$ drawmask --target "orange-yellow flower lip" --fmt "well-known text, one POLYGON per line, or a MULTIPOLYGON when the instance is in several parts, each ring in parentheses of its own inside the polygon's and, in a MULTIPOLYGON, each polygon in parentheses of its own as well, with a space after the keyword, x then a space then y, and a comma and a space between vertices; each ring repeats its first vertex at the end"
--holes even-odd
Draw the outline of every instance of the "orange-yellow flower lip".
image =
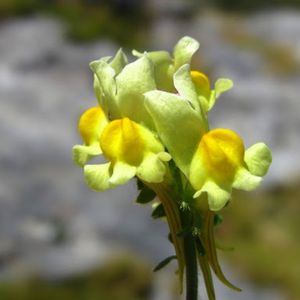
POLYGON ((94 142, 95 142, 99 141, 101 130, 102 132, 103 127, 107 124, 107 120, 105 115, 102 109, 98 106, 96 107, 92 107, 85 111, 80 117, 78 126, 80 134, 83 140, 86 145, 90 145, 94 142))
POLYGON ((209 92, 210 90, 210 81, 208 77, 203 73, 199 71, 192 70, 191 72, 191 76, 194 83, 194 84, 205 92, 209 92))
POLYGON ((118 119, 111 122, 106 126, 102 134, 100 141, 101 148, 106 158, 113 162, 118 160, 126 162, 133 165, 138 165, 142 159, 144 150, 144 144, 143 139, 140 133, 139 125, 127 118, 122 119, 118 119))
POLYGON ((234 132, 230 130, 218 128, 210 131, 203 135, 193 159, 192 166, 191 180, 197 190, 204 184, 203 177, 197 175, 197 169, 201 170, 205 173, 205 177, 216 181, 220 183, 229 183, 233 181, 237 169, 243 165, 244 151, 244 145, 242 139, 234 132))

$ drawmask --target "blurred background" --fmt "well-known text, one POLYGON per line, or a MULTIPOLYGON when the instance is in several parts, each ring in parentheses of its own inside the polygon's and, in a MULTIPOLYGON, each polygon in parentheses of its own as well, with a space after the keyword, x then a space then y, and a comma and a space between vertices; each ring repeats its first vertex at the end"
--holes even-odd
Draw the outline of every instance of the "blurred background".
MULTIPOLYGON (((262 187, 252 193, 235 192, 230 207, 224 210, 224 222, 217 232, 219 242, 236 250, 220 252, 225 272, 234 283, 243 289, 242 293, 230 291, 215 280, 218 300, 291 300, 300 299, 300 161, 299 157, 300 101, 300 0, 146 0, 0 0, 0 273, 0 298, 6 300, 48 300, 52 299, 73 300, 154 300, 183 299, 176 296, 175 263, 153 276, 151 267, 174 252, 167 239, 168 231, 163 221, 152 221, 150 206, 141 207, 134 203, 137 193, 134 182, 103 194, 92 192, 84 184, 81 169, 74 166, 71 160, 71 145, 81 142, 77 132, 77 120, 82 111, 96 103, 92 86, 92 75, 88 67, 90 61, 115 53, 121 45, 130 57, 130 48, 140 50, 171 49, 181 36, 189 35, 200 41, 201 49, 194 58, 193 67, 209 74, 213 81, 219 77, 232 78, 235 84, 234 89, 223 96, 210 115, 212 127, 225 127, 235 130, 243 137, 247 146, 260 141, 266 142, 273 151, 274 161, 262 187)), ((206 299, 205 293, 201 291, 202 299, 206 299)))

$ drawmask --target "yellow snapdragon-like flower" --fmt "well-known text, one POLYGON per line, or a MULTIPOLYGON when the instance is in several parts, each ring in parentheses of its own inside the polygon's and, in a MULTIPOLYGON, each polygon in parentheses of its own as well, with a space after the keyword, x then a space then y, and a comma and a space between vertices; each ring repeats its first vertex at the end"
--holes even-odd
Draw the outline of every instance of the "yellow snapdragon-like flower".
POLYGON ((82 166, 87 162, 89 158, 98 155, 102 153, 99 142, 100 142, 100 137, 104 128, 108 123, 108 121, 103 111, 100 107, 92 107, 85 111, 81 116, 79 120, 78 126, 79 132, 84 142, 84 145, 75 145, 73 148, 73 159, 78 165, 82 166))
MULTIPOLYGON (((272 158, 269 148, 263 143, 256 144, 245 151, 242 139, 233 131, 226 129, 219 129, 209 130, 207 115, 207 107, 203 106, 204 96, 198 102, 199 90, 209 92, 209 80, 205 75, 197 71, 188 72, 188 66, 184 65, 174 74, 174 84, 178 92, 178 95, 161 91, 152 91, 145 94, 146 100, 146 106, 154 122, 160 137, 178 167, 183 173, 195 190, 194 198, 198 198, 204 191, 208 194, 209 210, 218 211, 224 207, 230 198, 232 188, 251 190, 257 187, 269 168, 272 158)), ((226 81, 220 81, 218 90, 226 91, 226 81)))
MULTIPOLYGON (((219 128, 210 131, 203 135, 196 150, 191 163, 189 178, 192 185, 196 191, 194 198, 199 197, 203 192, 207 192, 209 205, 210 209, 217 211, 223 208, 230 198, 232 187, 244 190, 250 190, 254 189, 259 185, 266 170, 262 163, 259 168, 260 172, 252 168, 254 161, 260 160, 257 152, 249 155, 249 151, 245 159, 245 148, 242 139, 234 132, 228 129, 219 128)), ((263 154, 268 161, 267 168, 269 165, 270 161, 268 148, 263 144, 255 144, 260 146, 260 154, 263 154)), ((260 155, 262 162, 264 158, 260 155)))
POLYGON ((111 187, 125 183, 135 176, 146 182, 157 183, 163 181, 166 169, 165 162, 171 159, 170 155, 164 151, 164 147, 150 130, 127 118, 122 118, 110 122, 103 130, 100 140, 100 145, 104 155, 109 162, 105 164, 97 165, 86 165, 84 168, 85 177, 89 186, 95 190, 105 190, 111 187))

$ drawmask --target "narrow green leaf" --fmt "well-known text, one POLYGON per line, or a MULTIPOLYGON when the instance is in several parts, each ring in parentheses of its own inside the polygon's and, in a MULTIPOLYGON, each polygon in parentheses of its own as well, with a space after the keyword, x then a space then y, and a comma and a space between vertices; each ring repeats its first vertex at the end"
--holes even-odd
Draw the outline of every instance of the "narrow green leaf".
POLYGON ((150 189, 146 186, 144 186, 141 190, 136 200, 137 203, 142 204, 146 204, 150 202, 156 197, 156 193, 152 190, 150 189))
POLYGON ((170 232, 168 235, 168 240, 171 241, 169 242, 173 244, 173 240, 172 235, 170 232))
POLYGON ((140 179, 136 178, 137 179, 136 184, 137 182, 137 188, 139 191, 143 189, 145 186, 145 185, 140 179))
POLYGON ((170 256, 161 261, 153 270, 155 272, 159 271, 160 270, 170 263, 173 260, 178 258, 174 255, 172 256, 170 256))
POLYGON ((159 203, 154 209, 151 216, 155 219, 158 219, 166 216, 166 214, 163 206, 162 203, 159 203))
POLYGON ((205 249, 201 242, 200 238, 196 239, 195 238, 196 247, 198 254, 198 256, 199 266, 202 272, 205 284, 206 290, 208 297, 209 300, 216 300, 214 286, 210 267, 209 264, 209 260, 207 255, 206 254, 205 249))
POLYGON ((207 257, 204 255, 205 256, 198 255, 198 259, 200 268, 202 272, 205 284, 207 295, 209 300, 214 300, 216 299, 213 281, 211 271, 207 257))
POLYGON ((211 267, 219 280, 228 287, 236 291, 241 291, 241 289, 232 284, 225 276, 220 266, 218 259, 216 250, 216 246, 214 236, 214 213, 210 211, 209 211, 206 216, 205 220, 204 229, 204 236, 203 241, 211 267))

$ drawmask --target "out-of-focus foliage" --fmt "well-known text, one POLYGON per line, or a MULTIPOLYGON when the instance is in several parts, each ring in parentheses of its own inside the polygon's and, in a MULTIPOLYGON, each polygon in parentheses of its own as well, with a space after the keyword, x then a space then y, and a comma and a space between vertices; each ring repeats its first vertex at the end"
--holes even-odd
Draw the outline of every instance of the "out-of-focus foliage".
POLYGON ((32 279, 20 282, 0 283, 0 299, 11 300, 52 300, 56 299, 63 300, 96 300, 100 299, 111 300, 146 300, 151 298, 152 278, 152 271, 142 262, 135 258, 125 256, 121 258, 115 258, 108 262, 99 269, 87 274, 71 279, 60 281, 54 281, 52 282, 32 279))
POLYGON ((214 0, 215 5, 220 8, 223 9, 230 11, 237 10, 246 12, 250 10, 264 9, 272 7, 273 8, 282 6, 291 7, 300 7, 300 1, 298 0, 242 0, 244 1, 236 0, 214 0))
POLYGON ((99 1, 93 0, 78 0, 70 1, 48 0, 0 0, 0 20, 8 17, 33 14, 37 13, 50 14, 58 17, 66 23, 67 31, 67 35, 74 40, 83 41, 89 41, 101 37, 108 37, 125 46, 136 47, 140 47, 145 45, 145 34, 147 30, 147 26, 149 21, 149 10, 147 10, 147 5, 143 5, 143 2, 135 0, 128 0, 124 1, 110 0, 99 1))
MULTIPOLYGON (((155 3, 151 5, 151 0, 146 1, 132 0, 68 0, 64 1, 56 0, 0 0, 0 20, 9 17, 40 13, 55 15, 65 21, 67 28, 67 35, 74 40, 83 41, 87 41, 102 37, 107 37, 113 39, 124 47, 135 48, 143 48, 147 47, 147 33, 150 22, 155 20, 151 7, 155 7, 155 3)), ((187 0, 182 0, 183 5, 179 5, 180 1, 174 2, 178 4, 176 5, 170 0, 170 13, 176 16, 182 15, 187 7, 190 7, 192 13, 187 15, 190 19, 198 10, 200 11, 205 7, 211 6, 230 11, 242 11, 247 12, 259 9, 274 8, 283 6, 294 7, 300 7, 300 0, 246 0, 242 1, 236 0, 217 0, 209 1, 187 0)), ((154 11, 159 12, 159 8, 154 11)))
POLYGON ((223 228, 219 228, 219 238, 234 246, 236 251, 226 253, 226 258, 230 257, 234 261, 234 265, 239 267, 241 271, 245 272, 259 285, 272 285, 282 289, 286 292, 288 300, 299 299, 300 293, 300 263, 299 259, 300 247, 300 237, 299 233, 300 221, 300 207, 299 203, 300 195, 299 182, 292 185, 284 187, 274 187, 267 191, 254 194, 238 193, 234 196, 234 202, 231 206, 224 214, 226 214, 223 228))
POLYGON ((4 0, 0 1, 0 18, 9 17, 17 15, 25 15, 31 13, 39 8, 39 2, 35 0, 4 0))

